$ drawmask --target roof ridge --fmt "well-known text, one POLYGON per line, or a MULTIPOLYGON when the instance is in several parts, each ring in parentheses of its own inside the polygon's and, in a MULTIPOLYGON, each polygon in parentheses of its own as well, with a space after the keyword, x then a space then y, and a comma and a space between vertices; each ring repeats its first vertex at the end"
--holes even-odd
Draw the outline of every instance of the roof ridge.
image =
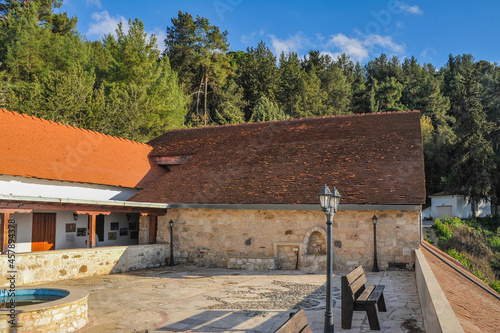
POLYGON ((404 110, 400 111, 391 111, 368 113, 355 113, 342 115, 324 116, 313 117, 305 118, 297 118, 281 120, 277 120, 254 122, 249 122, 233 124, 219 125, 214 125, 186 128, 172 129, 165 133, 172 132, 194 130, 198 130, 215 128, 224 128, 242 126, 248 126, 275 123, 300 122, 298 121, 310 121, 322 119, 345 118, 353 117, 370 116, 377 116, 391 114, 414 113, 421 112, 418 110, 404 110))
POLYGON ((59 126, 74 130, 78 130, 92 134, 105 136, 115 140, 119 140, 129 142, 134 144, 143 145, 150 147, 153 147, 147 143, 143 143, 128 139, 118 137, 92 130, 79 127, 72 125, 66 124, 45 119, 45 118, 35 116, 8 110, 0 108, 0 112, 3 112, 4 114, 8 114, 12 115, 16 117, 22 117, 28 119, 30 118, 35 121, 46 122, 53 126, 59 126))

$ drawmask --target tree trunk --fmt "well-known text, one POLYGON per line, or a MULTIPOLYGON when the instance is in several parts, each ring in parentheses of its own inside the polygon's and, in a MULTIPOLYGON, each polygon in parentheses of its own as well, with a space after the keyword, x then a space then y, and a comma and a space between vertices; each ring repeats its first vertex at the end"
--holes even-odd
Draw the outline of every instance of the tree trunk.
POLYGON ((208 77, 208 67, 206 67, 205 70, 205 74, 204 99, 204 124, 206 127, 207 123, 207 95, 208 77))
POLYGON ((471 212, 473 217, 476 217, 477 208, 478 204, 475 200, 471 200, 471 212))

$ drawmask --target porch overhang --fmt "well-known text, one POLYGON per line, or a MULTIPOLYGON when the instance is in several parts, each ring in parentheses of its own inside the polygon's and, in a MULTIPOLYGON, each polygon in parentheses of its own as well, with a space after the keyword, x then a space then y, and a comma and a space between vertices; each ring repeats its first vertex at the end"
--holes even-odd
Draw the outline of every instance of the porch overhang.
POLYGON ((30 213, 34 210, 41 211, 52 211, 59 210, 72 211, 78 214, 88 214, 89 220, 89 231, 88 233, 89 247, 95 247, 96 216, 100 214, 108 215, 112 212, 125 213, 137 213, 144 216, 148 215, 153 217, 162 216, 167 213, 167 204, 137 202, 118 201, 116 200, 92 200, 61 198, 38 197, 22 196, 0 195, 0 252, 6 253, 9 242, 9 224, 10 214, 19 213, 30 213))
POLYGON ((0 212, 13 213, 17 212, 24 213, 34 210, 67 210, 83 212, 111 212, 136 213, 161 216, 167 213, 168 204, 124 201, 112 200, 88 200, 80 199, 58 198, 41 197, 19 196, 0 195, 0 212))

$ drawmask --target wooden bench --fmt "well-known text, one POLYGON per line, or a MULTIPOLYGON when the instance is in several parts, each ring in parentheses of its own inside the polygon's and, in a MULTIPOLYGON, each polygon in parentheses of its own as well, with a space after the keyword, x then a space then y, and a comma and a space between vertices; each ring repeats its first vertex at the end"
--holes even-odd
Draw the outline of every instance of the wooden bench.
POLYGON ((274 333, 313 333, 309 325, 308 326, 308 321, 304 310, 300 309, 299 311, 290 314, 290 318, 282 325, 274 333))
POLYGON ((362 266, 359 266, 347 275, 341 277, 341 313, 342 329, 350 329, 352 323, 353 311, 366 311, 368 318, 371 331, 372 330, 380 330, 379 322, 376 309, 376 303, 380 312, 386 312, 386 307, 383 295, 384 285, 372 285, 364 286, 367 280, 362 266))

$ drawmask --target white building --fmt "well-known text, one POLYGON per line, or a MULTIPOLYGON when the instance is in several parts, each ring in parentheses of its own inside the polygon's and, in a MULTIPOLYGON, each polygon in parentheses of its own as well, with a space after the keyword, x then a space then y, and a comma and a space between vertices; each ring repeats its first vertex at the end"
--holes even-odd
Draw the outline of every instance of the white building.
MULTIPOLYGON (((472 215, 472 209, 467 197, 463 195, 456 195, 445 192, 440 192, 429 196, 431 199, 430 215, 433 219, 440 218, 444 216, 466 218, 472 215)), ((476 216, 481 217, 491 214, 491 206, 489 201, 481 201, 477 209, 476 216)))

